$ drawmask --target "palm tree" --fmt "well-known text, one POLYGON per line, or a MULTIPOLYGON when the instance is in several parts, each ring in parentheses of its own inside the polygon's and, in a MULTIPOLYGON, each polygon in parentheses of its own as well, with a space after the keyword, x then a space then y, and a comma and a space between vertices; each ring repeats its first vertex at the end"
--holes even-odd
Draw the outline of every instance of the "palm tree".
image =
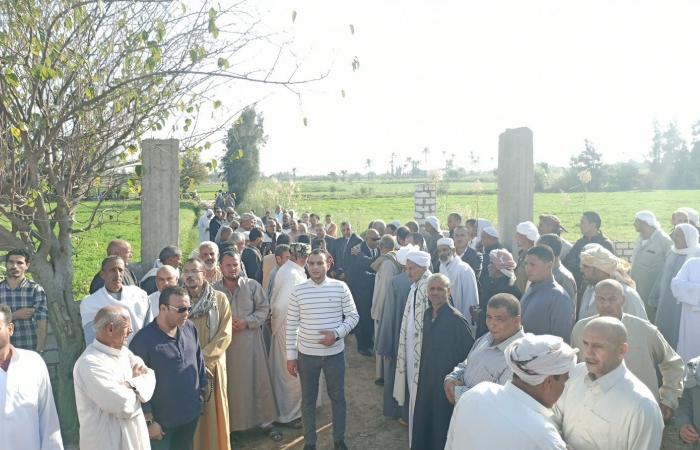
POLYGON ((394 174, 394 165, 395 159, 397 156, 395 152, 393 152, 391 153, 390 164, 390 174, 393 178, 394 174))
POLYGON ((428 155, 430 152, 429 148, 426 145, 423 150, 422 152, 424 156, 425 163, 425 167, 426 173, 427 174, 428 167, 427 158, 428 160, 428 155))
POLYGON ((372 161, 370 158, 366 158, 365 163, 365 168, 367 169, 367 173, 368 181, 370 178, 370 168, 371 170, 372 161))
POLYGON ((296 173, 297 169, 298 168, 294 167, 292 169, 292 176, 295 181, 296 178, 296 173))

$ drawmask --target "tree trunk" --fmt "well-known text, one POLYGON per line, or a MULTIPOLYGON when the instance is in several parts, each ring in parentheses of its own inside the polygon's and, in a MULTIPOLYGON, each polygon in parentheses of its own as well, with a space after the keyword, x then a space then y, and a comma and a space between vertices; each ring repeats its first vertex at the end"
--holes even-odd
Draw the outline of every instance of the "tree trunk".
POLYGON ((73 268, 71 257, 70 243, 66 246, 61 244, 59 251, 52 251, 50 261, 38 258, 32 261, 31 270, 35 280, 44 288, 47 296, 49 322, 56 339, 60 356, 56 372, 56 377, 53 381, 53 388, 64 444, 77 444, 79 440, 79 424, 77 414, 72 373, 74 364, 84 348, 84 341, 79 310, 79 305, 74 299, 72 290, 73 268))

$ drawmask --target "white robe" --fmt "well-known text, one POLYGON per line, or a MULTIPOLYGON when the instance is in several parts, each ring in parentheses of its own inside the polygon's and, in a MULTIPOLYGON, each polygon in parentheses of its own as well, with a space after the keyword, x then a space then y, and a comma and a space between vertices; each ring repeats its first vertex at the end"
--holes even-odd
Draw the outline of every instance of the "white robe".
POLYGON ((289 260, 278 269, 270 298, 271 316, 272 340, 269 357, 272 386, 277 403, 279 414, 277 421, 281 423, 287 423, 301 417, 301 387, 299 378, 291 376, 287 371, 286 346, 286 322, 289 299, 295 286, 306 281, 305 269, 293 261, 289 260))
POLYGON ((133 333, 129 337, 129 343, 135 334, 152 320, 150 312, 148 294, 137 286, 125 286, 122 287, 121 296, 121 300, 112 297, 104 287, 90 295, 86 296, 80 303, 80 311, 85 338, 86 345, 88 345, 95 339, 95 334, 92 328, 94 318, 97 313, 102 307, 110 305, 120 306, 127 309, 130 315, 133 333))
POLYGON ((671 282, 671 290, 674 296, 682 306, 681 313, 678 343, 678 352, 686 362, 700 355, 700 257, 688 258, 671 282))
POLYGON ((13 347, 11 360, 7 373, 0 368, 0 450, 63 450, 60 428, 47 367, 38 353, 13 347))
POLYGON ((86 449, 111 450, 151 450, 148 432, 141 404, 151 399, 156 383, 154 371, 149 368, 148 373, 132 377, 132 366, 145 364, 126 347, 118 350, 94 340, 85 350, 76 362, 73 372, 77 410, 80 423, 80 447, 86 449))
POLYGON ((199 242, 209 241, 209 227, 211 219, 207 217, 205 211, 200 217, 198 221, 197 227, 199 232, 199 242))
POLYGON ((475 335, 476 324, 472 322, 470 308, 479 304, 478 291, 476 277, 473 270, 468 264, 457 257, 454 257, 446 263, 440 263, 440 273, 448 277, 450 281, 450 288, 453 305, 467 320, 472 336, 475 335))

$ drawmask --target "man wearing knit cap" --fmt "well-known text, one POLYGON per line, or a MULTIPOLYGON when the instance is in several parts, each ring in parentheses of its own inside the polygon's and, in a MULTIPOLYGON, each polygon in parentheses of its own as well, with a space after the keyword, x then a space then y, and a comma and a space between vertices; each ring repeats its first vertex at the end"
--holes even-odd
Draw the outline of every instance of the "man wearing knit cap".
POLYGON ((582 296, 578 314, 578 320, 598 314, 595 298, 595 285, 599 282, 606 279, 613 279, 622 283, 625 297, 624 312, 648 320, 644 305, 635 288, 635 284, 628 274, 629 264, 626 260, 619 258, 603 247, 592 244, 580 254, 580 269, 587 286, 582 296))
POLYGON ((569 448, 576 449, 654 450, 660 448, 664 426, 661 412, 654 396, 646 385, 639 380, 626 366, 623 360, 629 349, 627 330, 621 321, 612 317, 599 317, 590 321, 583 330, 581 354, 584 361, 572 371, 563 393, 553 408, 554 414, 553 418, 569 448))
POLYGON ((439 259, 437 253, 437 240, 443 237, 440 226, 439 220, 434 216, 430 216, 425 219, 424 227, 425 231, 423 234, 425 239, 427 251, 431 254, 431 270, 437 272, 439 269, 439 259))
POLYGON ((631 260, 630 276, 636 284, 636 290, 644 303, 648 317, 654 320, 656 313, 656 307, 651 305, 649 301, 650 292, 656 279, 664 264, 665 258, 672 244, 672 240, 661 228, 654 214, 650 211, 639 211, 635 216, 634 224, 635 230, 640 234, 636 243, 631 260))
POLYGON ((557 216, 548 214, 543 214, 539 216, 538 231, 540 235, 549 234, 555 234, 561 238, 562 248, 561 254, 559 256, 561 260, 564 260, 573 246, 573 244, 561 237, 561 233, 568 231, 561 225, 561 221, 557 216))
POLYGON ((469 265, 456 256, 454 241, 450 238, 442 238, 437 241, 437 247, 440 263, 439 269, 441 274, 447 276, 450 281, 451 304, 467 319, 470 327, 470 331, 473 337, 476 330, 476 322, 472 320, 472 311, 479 305, 478 289, 474 272, 469 265))
POLYGON ((461 449, 520 450, 551 449, 564 450, 567 446, 550 419, 552 407, 562 394, 569 377, 569 373, 575 366, 576 351, 556 336, 526 334, 513 342, 504 351, 506 362, 513 374, 512 380, 503 386, 489 382, 480 383, 463 395, 454 410, 448 434, 445 450, 461 449))
POLYGON ((401 408, 393 397, 393 391, 400 332, 405 306, 412 283, 408 276, 406 269, 408 253, 418 250, 417 246, 410 245, 400 248, 396 253, 396 260, 401 268, 401 273, 392 277, 389 295, 385 302, 376 339, 376 354, 382 356, 384 364, 384 379, 383 412, 384 416, 394 419, 401 419, 406 426, 408 419, 408 408, 406 403, 401 408))
POLYGON ((518 224, 516 228, 516 233, 515 238, 518 250, 518 260, 515 272, 516 276, 516 284, 520 291, 525 292, 527 285, 527 275, 525 271, 525 255, 528 250, 535 245, 536 242, 539 238, 539 233, 537 227, 531 221, 527 221, 518 224))
POLYGON ((491 280, 488 265, 489 267, 489 258, 487 257, 493 250, 503 248, 499 240, 499 233, 494 227, 489 225, 483 228, 480 232, 480 236, 479 236, 481 248, 484 256, 483 267, 479 279, 479 292, 480 298, 483 298, 484 292, 490 289, 491 280))
POLYGON ((394 397, 400 406, 409 403, 409 448, 412 434, 413 417, 420 367, 423 333, 423 319, 425 312, 430 306, 427 296, 427 280, 431 273, 429 269, 431 264, 431 258, 429 253, 421 251, 411 251, 407 256, 406 270, 412 285, 408 297, 402 320, 399 341, 394 387, 394 397))

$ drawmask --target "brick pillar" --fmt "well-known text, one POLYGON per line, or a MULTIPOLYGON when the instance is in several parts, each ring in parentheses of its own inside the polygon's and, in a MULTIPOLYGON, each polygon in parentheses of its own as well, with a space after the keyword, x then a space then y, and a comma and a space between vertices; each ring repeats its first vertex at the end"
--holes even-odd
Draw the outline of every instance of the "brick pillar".
POLYGON ((437 206, 437 194, 436 187, 433 183, 417 184, 416 186, 414 196, 414 203, 415 207, 414 218, 419 225, 423 225, 426 217, 436 214, 437 206))

